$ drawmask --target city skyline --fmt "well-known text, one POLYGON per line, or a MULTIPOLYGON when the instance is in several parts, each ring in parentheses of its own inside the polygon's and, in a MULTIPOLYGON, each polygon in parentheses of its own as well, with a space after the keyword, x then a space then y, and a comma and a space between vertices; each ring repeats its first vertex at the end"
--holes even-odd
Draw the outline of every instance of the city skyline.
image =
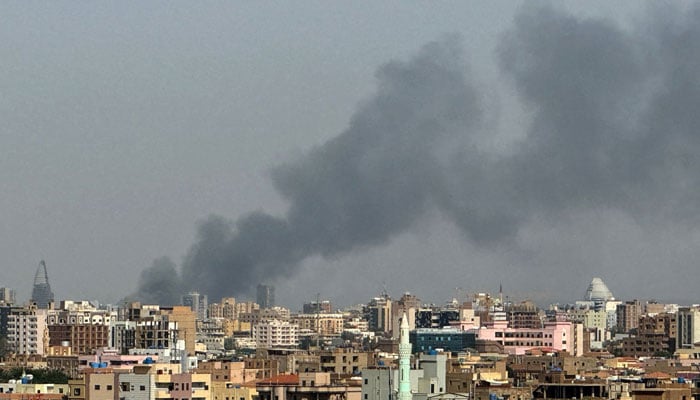
POLYGON ((0 253, 4 254, 0 285, 16 289, 18 299, 30 296, 32 273, 39 259, 47 259, 55 298, 78 297, 113 303, 135 292, 145 269, 156 282, 145 289, 168 287, 179 296, 196 290, 215 299, 226 291, 253 298, 257 283, 275 284, 277 302, 300 304, 317 292, 333 293, 343 305, 378 294, 386 286, 394 295, 407 291, 435 300, 458 286, 468 293, 504 285, 511 293, 543 303, 560 301, 599 275, 619 298, 656 298, 679 303, 691 303, 699 255, 695 184, 700 178, 695 104, 698 56, 697 6, 684 2, 663 8, 652 3, 564 2, 556 5, 504 2, 406 6, 309 3, 302 6, 266 3, 194 6, 187 3, 95 6, 58 2, 48 5, 0 4, 5 20, 0 56, 3 60, 0 147, 5 150, 0 165, 5 222, 0 233, 0 253))

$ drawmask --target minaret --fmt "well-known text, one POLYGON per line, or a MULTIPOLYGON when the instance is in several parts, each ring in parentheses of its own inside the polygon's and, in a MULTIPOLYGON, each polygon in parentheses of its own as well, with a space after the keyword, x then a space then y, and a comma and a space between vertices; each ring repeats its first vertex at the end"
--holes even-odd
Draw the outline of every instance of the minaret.
POLYGON ((46 265, 44 260, 41 260, 35 275, 31 301, 35 303, 38 309, 48 309, 55 299, 49 283, 46 265))
POLYGON ((410 368, 411 344, 409 341, 409 325, 406 313, 404 312, 401 320, 400 329, 399 358, 399 385, 398 400, 412 400, 410 377, 410 368))

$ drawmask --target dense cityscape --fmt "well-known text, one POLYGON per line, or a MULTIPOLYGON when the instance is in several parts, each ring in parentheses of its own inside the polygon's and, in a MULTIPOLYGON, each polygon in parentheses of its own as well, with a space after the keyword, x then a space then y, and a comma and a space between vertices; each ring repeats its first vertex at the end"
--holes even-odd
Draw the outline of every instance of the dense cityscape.
POLYGON ((423 304, 416 294, 405 293, 395 298, 385 292, 363 304, 341 310, 334 308, 331 300, 315 297, 296 311, 275 302, 275 286, 259 284, 255 301, 230 297, 210 301, 205 293, 184 293, 179 304, 149 304, 126 300, 118 306, 104 306, 87 301, 54 299, 45 262, 41 261, 35 275, 31 301, 16 305, 15 290, 0 287, 0 328, 3 361, 0 388, 0 399, 151 400, 328 400, 485 399, 582 398, 683 400, 698 397, 700 384, 700 305, 663 304, 654 300, 617 300, 602 279, 594 277, 578 301, 541 307, 529 300, 510 299, 500 287, 497 293, 457 293, 446 304, 423 304))
POLYGON ((626 0, 434 2, 229 1, 225 2, 57 2, 0 2, 0 185, 0 255, 0 400, 700 400, 700 301, 697 297, 700 225, 700 3, 626 0))

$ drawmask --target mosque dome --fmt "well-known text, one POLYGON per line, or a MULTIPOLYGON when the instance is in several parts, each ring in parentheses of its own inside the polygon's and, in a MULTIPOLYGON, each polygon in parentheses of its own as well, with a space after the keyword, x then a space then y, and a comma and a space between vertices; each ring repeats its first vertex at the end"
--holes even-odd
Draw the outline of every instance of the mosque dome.
POLYGON ((607 286, 602 280, 602 278, 594 277, 591 282, 586 293, 586 300, 593 301, 607 301, 614 300, 614 296, 607 286))

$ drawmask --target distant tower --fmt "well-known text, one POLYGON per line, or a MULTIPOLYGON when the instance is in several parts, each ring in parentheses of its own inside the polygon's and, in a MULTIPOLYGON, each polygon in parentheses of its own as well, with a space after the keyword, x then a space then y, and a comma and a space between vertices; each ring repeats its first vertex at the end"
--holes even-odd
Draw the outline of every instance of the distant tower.
POLYGON ((15 290, 10 288, 9 288, 4 287, 0 288, 0 305, 14 305, 16 301, 16 294, 15 290))
POLYGON ((598 277, 594 277, 588 287, 586 294, 586 300, 593 301, 610 301, 615 299, 612 293, 602 279, 598 277))
POLYGON ((275 303, 275 290, 274 286, 268 285, 259 284, 257 287, 257 303, 261 309, 274 307, 275 303))
POLYGON ((397 400, 412 400, 410 377, 410 368, 411 346, 409 339, 409 328, 408 317, 404 311, 401 321, 400 328, 399 357, 399 391, 397 400))
POLYGON ((35 275, 31 299, 31 302, 35 303, 38 309, 48 309, 54 301, 54 295, 51 289, 48 279, 48 275, 46 265, 44 260, 41 260, 35 275))
POLYGON ((195 291, 193 291, 181 297, 181 304, 185 306, 189 306, 196 314, 198 319, 202 320, 206 319, 207 315, 208 301, 208 296, 199 293, 195 291))

